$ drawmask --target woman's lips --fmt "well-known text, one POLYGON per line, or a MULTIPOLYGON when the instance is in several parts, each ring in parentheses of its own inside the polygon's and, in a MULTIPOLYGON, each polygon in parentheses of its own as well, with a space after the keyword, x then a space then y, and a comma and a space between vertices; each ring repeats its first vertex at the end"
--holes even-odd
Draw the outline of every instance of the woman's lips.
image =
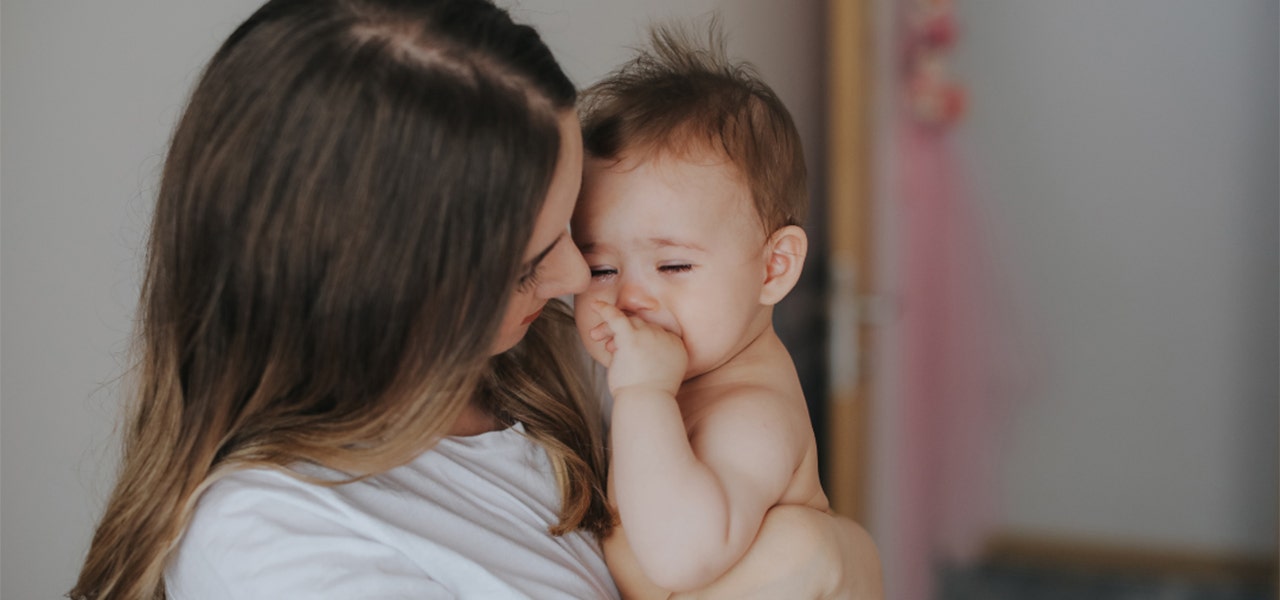
POLYGON ((540 316, 542 312, 542 308, 539 308, 538 310, 531 314, 527 316, 522 320, 521 325, 526 325, 530 324, 534 321, 540 316))

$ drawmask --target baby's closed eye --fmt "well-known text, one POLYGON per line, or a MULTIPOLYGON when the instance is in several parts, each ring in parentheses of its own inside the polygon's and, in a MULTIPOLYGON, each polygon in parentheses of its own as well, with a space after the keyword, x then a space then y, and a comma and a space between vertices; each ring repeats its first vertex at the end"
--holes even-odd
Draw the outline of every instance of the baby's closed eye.
POLYGON ((589 267, 591 278, 599 278, 612 276, 617 274, 617 269, 613 267, 603 266, 591 266, 589 267))

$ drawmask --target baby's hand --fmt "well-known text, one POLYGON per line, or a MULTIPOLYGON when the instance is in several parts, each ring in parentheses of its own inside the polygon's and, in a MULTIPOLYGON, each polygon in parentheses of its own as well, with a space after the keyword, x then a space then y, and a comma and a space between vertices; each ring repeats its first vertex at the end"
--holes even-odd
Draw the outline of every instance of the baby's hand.
POLYGON ((644 387, 661 390, 674 396, 683 380, 687 363, 687 353, 680 338, 674 334, 637 317, 629 317, 614 306, 596 299, 590 307, 605 320, 589 332, 591 339, 597 342, 603 341, 605 349, 610 355, 607 380, 610 391, 616 396, 620 390, 630 387, 644 387))

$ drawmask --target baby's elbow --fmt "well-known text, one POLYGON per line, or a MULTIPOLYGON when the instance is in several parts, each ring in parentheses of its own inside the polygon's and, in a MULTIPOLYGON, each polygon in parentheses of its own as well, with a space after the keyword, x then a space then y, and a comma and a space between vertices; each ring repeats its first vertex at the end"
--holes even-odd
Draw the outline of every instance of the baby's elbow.
POLYGON ((655 568, 650 577, 655 584, 664 589, 673 592, 689 592, 704 588, 715 580, 719 573, 703 568, 697 568, 687 565, 673 565, 655 568))
POLYGON ((673 548, 652 558, 643 568, 650 580, 663 589, 673 592, 687 592, 705 588, 717 579, 728 568, 712 553, 685 548, 673 548))

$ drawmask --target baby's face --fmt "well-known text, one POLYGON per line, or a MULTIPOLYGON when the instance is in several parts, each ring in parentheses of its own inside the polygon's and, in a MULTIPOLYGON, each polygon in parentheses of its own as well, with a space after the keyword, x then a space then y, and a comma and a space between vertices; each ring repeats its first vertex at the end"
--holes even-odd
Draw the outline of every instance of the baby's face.
POLYGON ((582 192, 570 229, 592 272, 587 290, 575 297, 577 326, 593 358, 607 365, 603 343, 592 341, 585 333, 600 323, 599 315, 587 308, 594 299, 614 304, 625 313, 680 335, 690 358, 685 380, 715 369, 737 354, 768 325, 769 314, 760 296, 766 275, 765 236, 747 188, 731 164, 719 159, 675 159, 661 156, 641 162, 586 159, 582 192))

